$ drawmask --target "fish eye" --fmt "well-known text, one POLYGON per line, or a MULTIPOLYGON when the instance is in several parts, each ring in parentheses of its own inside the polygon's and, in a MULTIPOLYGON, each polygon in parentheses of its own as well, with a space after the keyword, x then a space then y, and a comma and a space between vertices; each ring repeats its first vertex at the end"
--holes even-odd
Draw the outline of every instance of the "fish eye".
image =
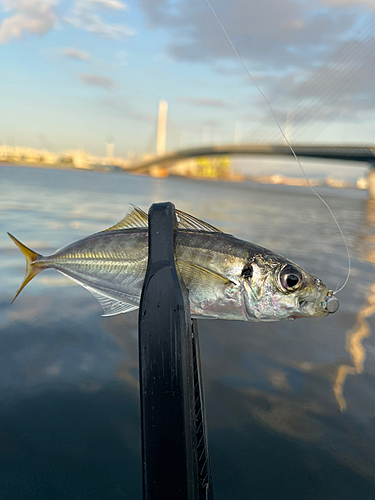
POLYGON ((296 268, 290 265, 286 265, 281 271, 279 276, 279 280, 281 285, 284 290, 289 291, 296 290, 302 283, 302 275, 300 271, 296 268))

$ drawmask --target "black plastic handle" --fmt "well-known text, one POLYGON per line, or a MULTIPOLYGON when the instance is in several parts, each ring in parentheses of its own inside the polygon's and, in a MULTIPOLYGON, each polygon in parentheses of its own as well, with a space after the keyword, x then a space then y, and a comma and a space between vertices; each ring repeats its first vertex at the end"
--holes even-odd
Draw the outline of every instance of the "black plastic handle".
MULTIPOLYGON (((200 389, 200 380, 197 388, 197 371, 194 378, 194 365, 197 366, 195 347, 193 353, 193 340, 188 295, 183 283, 180 284, 174 261, 174 231, 176 227, 175 206, 170 203, 153 204, 149 211, 149 252, 148 265, 142 292, 139 313, 139 357, 142 429, 143 495, 144 500, 199 500, 207 497, 208 477, 204 466, 204 485, 197 465, 202 464, 197 453, 196 396, 200 389)), ((200 445, 207 440, 200 435, 200 445)))

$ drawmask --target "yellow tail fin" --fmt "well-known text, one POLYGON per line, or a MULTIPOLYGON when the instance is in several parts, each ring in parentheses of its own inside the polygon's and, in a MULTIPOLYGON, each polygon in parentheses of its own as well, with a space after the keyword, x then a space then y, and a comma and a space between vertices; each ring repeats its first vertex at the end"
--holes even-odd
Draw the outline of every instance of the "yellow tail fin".
POLYGON ((29 281, 37 275, 37 274, 43 270, 43 267, 36 267, 32 265, 37 259, 37 258, 41 256, 24 245, 13 236, 9 233, 7 233, 9 236, 20 249, 26 259, 26 269, 25 278, 21 286, 17 292, 11 303, 13 303, 19 294, 29 281))

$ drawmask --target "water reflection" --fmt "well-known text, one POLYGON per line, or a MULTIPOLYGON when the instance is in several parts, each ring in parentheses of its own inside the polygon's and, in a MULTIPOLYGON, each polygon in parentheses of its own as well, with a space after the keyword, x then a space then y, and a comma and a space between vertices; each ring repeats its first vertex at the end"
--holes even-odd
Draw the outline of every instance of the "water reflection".
MULTIPOLYGON (((333 388, 334 393, 341 411, 345 411, 347 407, 347 403, 344 394, 345 383, 348 375, 359 375, 363 373, 366 356, 366 351, 362 342, 373 333, 367 320, 375 314, 375 283, 369 285, 369 289, 365 297, 365 302, 358 312, 355 326, 346 334, 346 350, 351 356, 353 364, 352 366, 344 364, 339 366, 333 388)), ((375 265, 375 234, 370 231, 365 231, 361 238, 363 259, 375 265)), ((367 200, 365 212, 366 216, 366 228, 375 228, 375 200, 367 200)))
MULTIPOLYGON (((332 388, 339 363, 356 371, 355 364, 345 360, 345 333, 364 309, 362 318, 370 327, 374 274, 374 207, 367 207, 367 222, 357 234, 363 218, 363 192, 327 190, 326 194, 347 236, 353 258, 353 275, 340 296, 341 310, 327 318, 263 324, 201 320, 199 326, 216 500, 243 500, 249 498, 288 500, 352 499, 373 500, 375 493, 375 442, 374 419, 375 391, 375 349, 367 350, 366 373, 344 385, 349 411, 339 414, 332 388)), ((0 274, 0 496, 8 500, 30 498, 62 500, 66 498, 137 499, 141 497, 141 472, 137 356, 137 312, 106 318, 101 317, 102 308, 88 292, 52 270, 44 272, 34 280, 12 306, 8 305, 24 276, 24 259, 12 242, 0 232, 0 274)), ((171 200, 180 208, 242 238, 280 252, 323 279, 331 289, 345 277, 346 261, 340 238, 319 202, 304 190, 278 186, 206 184, 171 178, 164 180, 92 173, 40 171, 29 169, 4 172, 0 166, 4 191, 0 201, 3 215, 0 223, 27 244, 34 240, 40 253, 49 253, 67 243, 114 224, 126 213, 128 201, 147 209, 154 201, 171 200)))

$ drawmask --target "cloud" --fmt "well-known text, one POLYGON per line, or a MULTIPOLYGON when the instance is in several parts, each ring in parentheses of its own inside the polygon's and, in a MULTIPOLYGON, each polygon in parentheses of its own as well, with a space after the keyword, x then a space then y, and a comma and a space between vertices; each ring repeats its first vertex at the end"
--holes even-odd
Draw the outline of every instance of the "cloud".
POLYGON ((307 73, 301 80, 294 77, 287 78, 283 84, 278 86, 278 92, 282 92, 284 97, 299 104, 300 109, 303 105, 312 109, 322 106, 332 109, 336 107, 341 114, 352 113, 356 110, 365 113, 370 110, 375 110, 375 38, 371 32, 362 40, 349 40, 341 42, 334 52, 327 57, 320 66, 307 73))
MULTIPOLYGON (((339 37, 355 24, 354 14, 342 9, 336 9, 335 16, 322 7, 322 0, 314 0, 310 2, 302 2, 298 0, 234 0, 227 2, 213 0, 213 5, 242 57, 251 62, 252 71, 259 68, 284 70, 289 67, 306 67, 318 63, 322 54, 335 45, 339 37)), ((235 60, 236 56, 206 2, 199 0, 183 0, 178 3, 168 0, 139 0, 151 27, 163 26, 171 33, 171 39, 167 47, 168 53, 177 61, 216 63, 225 60, 235 60)))
POLYGON ((101 37, 119 40, 126 36, 134 35, 134 31, 122 24, 112 24, 106 23, 104 19, 96 13, 99 7, 109 10, 126 10, 126 4, 125 4, 119 0, 77 0, 74 5, 71 14, 65 19, 73 26, 95 34, 101 37))
POLYGON ((22 38, 25 32, 42 35, 46 33, 55 26, 57 19, 53 9, 57 2, 50 0, 3 0, 3 4, 5 12, 16 11, 15 14, 5 18, 2 22, 0 28, 0 44, 8 42, 13 38, 22 38))
MULTIPOLYGON (((271 102, 279 118, 283 123, 287 111, 293 111, 297 123, 336 122, 360 121, 375 115, 375 61, 374 20, 375 0, 312 0, 306 3, 299 0, 230 0, 210 0, 247 67, 271 102)), ((242 74, 247 85, 251 86, 236 55, 205 0, 139 0, 151 28, 163 28, 169 35, 165 50, 176 62, 203 63, 222 75, 235 76, 242 74)), ((251 110, 262 110, 265 116, 264 121, 270 121, 269 114, 261 95, 252 97, 251 110)), ((190 104, 204 105, 196 100, 190 104)))
MULTIPOLYGON (((318 67, 314 67, 309 71, 302 72, 296 71, 273 79, 268 94, 271 103, 282 125, 288 114, 293 125, 293 141, 305 140, 311 133, 316 135, 318 123, 320 132, 332 124, 344 123, 352 125, 362 123, 366 120, 374 121, 375 111, 375 38, 372 27, 373 23, 371 19, 361 30, 362 40, 346 40, 339 43, 335 50, 328 54, 318 67)), ((271 117, 269 113, 257 121, 259 130, 259 123, 269 124, 271 117)), ((270 141, 279 139, 279 132, 274 128, 269 137, 270 141)))
POLYGON ((215 66, 215 72, 222 75, 227 76, 244 76, 244 70, 242 66, 230 67, 225 65, 219 64, 215 66))
POLYGON ((80 26, 87 31, 98 35, 105 38, 111 38, 116 40, 120 40, 124 36, 132 36, 134 33, 134 31, 122 25, 107 24, 102 21, 97 15, 92 15, 88 24, 80 26))
POLYGON ((126 10, 127 7, 128 6, 119 0, 84 0, 85 3, 90 4, 95 4, 108 9, 113 10, 126 10))
POLYGON ((355 7, 362 6, 362 5, 371 9, 375 9, 375 0, 327 0, 327 4, 332 6, 345 7, 355 7))
MULTIPOLYGON (((57 22, 57 17, 54 11, 54 7, 58 4, 57 0, 3 0, 4 12, 10 12, 15 11, 15 13, 4 19, 1 24, 0 29, 0 44, 8 42, 13 38, 22 38, 25 32, 42 35, 54 28, 57 22)), ((126 36, 134 35, 134 31, 122 24, 112 24, 108 23, 97 13, 99 10, 120 11, 125 11, 128 7, 120 0, 76 0, 69 16, 64 20, 76 27, 95 34, 99 36, 119 40, 126 36)))
POLYGON ((110 78, 104 76, 91 74, 81 74, 79 77, 81 81, 85 84, 94 86, 98 86, 104 88, 108 90, 113 90, 115 86, 115 82, 110 78))
POLYGON ((90 61, 92 57, 88 53, 75 48, 67 48, 63 50, 63 56, 67 58, 75 59, 85 61, 90 61))
MULTIPOLYGON (((58 4, 57 0, 3 0, 4 12, 10 12, 15 11, 14 15, 10 15, 3 20, 0 27, 0 44, 8 42, 14 38, 22 38, 25 32, 42 35, 46 33, 56 26, 58 20, 53 8, 58 4)), ((125 11, 128 7, 120 0, 76 0, 70 15, 64 20, 76 27, 95 34, 99 36, 119 40, 126 36, 134 35, 134 31, 122 24, 113 24, 107 23, 103 17, 97 13, 99 10, 118 11, 125 11)))
POLYGON ((183 97, 179 100, 196 106, 200 106, 218 108, 223 108, 228 106, 228 104, 222 100, 221 99, 203 98, 185 97, 183 97))

